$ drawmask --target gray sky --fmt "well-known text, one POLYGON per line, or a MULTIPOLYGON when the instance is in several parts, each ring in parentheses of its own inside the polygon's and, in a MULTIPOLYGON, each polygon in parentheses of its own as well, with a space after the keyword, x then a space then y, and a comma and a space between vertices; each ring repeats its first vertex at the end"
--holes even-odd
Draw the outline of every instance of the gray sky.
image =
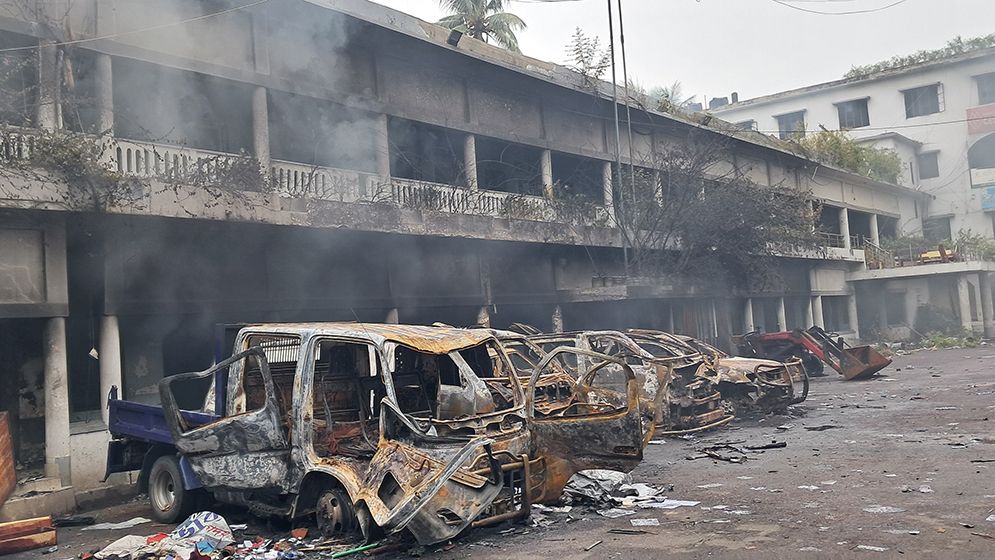
MULTIPOLYGON (((907 0, 893 7, 872 13, 832 16, 807 13, 767 0, 622 0, 629 75, 646 88, 681 81, 685 95, 720 97, 737 90, 744 99, 840 78, 851 66, 875 62, 900 54, 940 47, 953 36, 973 37, 995 32, 995 0, 907 0)), ((573 0, 549 2, 538 0, 511 0, 508 10, 521 16, 530 27, 518 35, 522 51, 529 56, 566 64, 566 47, 576 26, 588 34, 601 36, 603 44, 607 43, 607 0, 573 0)), ((876 9, 893 3, 897 0, 790 0, 794 7, 820 11, 846 11, 876 9)), ((436 21, 443 13, 436 0, 373 0, 428 21, 436 21)))

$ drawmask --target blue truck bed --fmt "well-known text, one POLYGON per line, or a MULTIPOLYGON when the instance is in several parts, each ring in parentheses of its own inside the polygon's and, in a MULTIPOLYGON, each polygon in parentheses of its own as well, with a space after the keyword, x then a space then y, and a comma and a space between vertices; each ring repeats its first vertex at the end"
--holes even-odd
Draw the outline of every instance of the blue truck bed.
MULTIPOLYGON (((161 406, 114 399, 108 401, 109 407, 109 430, 114 438, 126 437, 149 442, 172 444, 173 441, 161 406)), ((190 411, 183 411, 183 416, 192 425, 202 425, 218 420, 220 416, 190 411)))

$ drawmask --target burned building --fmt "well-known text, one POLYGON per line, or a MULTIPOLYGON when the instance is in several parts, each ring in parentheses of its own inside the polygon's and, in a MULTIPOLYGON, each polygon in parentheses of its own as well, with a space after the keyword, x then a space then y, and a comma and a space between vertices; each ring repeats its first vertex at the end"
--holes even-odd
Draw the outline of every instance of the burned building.
POLYGON ((610 218, 615 210, 613 109, 608 90, 563 67, 519 55, 467 38, 448 44, 449 31, 364 0, 274 0, 266 2, 171 0, 77 0, 70 2, 0 1, 3 125, 0 194, 0 374, 20 473, 43 472, 44 500, 11 499, 0 517, 22 517, 33 509, 61 511, 127 479, 116 474, 103 485, 107 398, 113 386, 128 400, 154 402, 162 376, 208 368, 217 356, 215 325, 240 322, 345 321, 506 325, 520 321, 550 331, 596 328, 655 328, 722 342, 733 332, 819 325, 855 338, 859 333, 856 297, 846 275, 865 266, 864 237, 873 240, 883 224, 917 232, 922 194, 808 161, 754 133, 721 132, 682 116, 637 110, 631 124, 641 132, 619 146, 624 164, 650 161, 658 148, 691 129, 706 135, 728 135, 736 156, 730 164, 762 185, 786 182, 812 192, 827 217, 824 249, 782 258, 783 287, 754 292, 677 281, 633 283, 626 278, 620 234, 610 218), (553 204, 565 189, 584 203, 567 219, 553 204), (866 216, 867 232, 850 230, 851 216, 866 216), (69 142, 55 131, 79 132, 69 142))

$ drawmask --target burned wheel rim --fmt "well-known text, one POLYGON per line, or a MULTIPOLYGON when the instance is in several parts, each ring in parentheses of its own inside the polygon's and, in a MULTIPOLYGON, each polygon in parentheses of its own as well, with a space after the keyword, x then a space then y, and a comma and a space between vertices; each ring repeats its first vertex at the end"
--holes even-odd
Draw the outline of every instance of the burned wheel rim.
POLYGON ((326 490, 319 496, 316 506, 316 515, 318 527, 321 533, 326 536, 350 533, 355 530, 356 519, 353 507, 343 492, 332 490, 326 490))
POLYGON ((176 488, 176 482, 173 478, 172 474, 165 468, 154 473, 152 478, 149 482, 149 496, 153 507, 162 512, 166 512, 175 507, 177 499, 176 488))

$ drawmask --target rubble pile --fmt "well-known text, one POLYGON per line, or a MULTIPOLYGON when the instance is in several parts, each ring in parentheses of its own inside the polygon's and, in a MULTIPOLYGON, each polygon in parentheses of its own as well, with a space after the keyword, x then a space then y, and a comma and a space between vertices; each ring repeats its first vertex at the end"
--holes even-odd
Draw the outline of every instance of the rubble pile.
POLYGON ((150 559, 173 560, 303 560, 313 558, 339 558, 362 552, 371 552, 380 547, 379 543, 363 544, 353 539, 308 538, 309 529, 305 528, 292 529, 286 538, 265 538, 259 535, 251 539, 235 535, 248 529, 246 525, 229 525, 221 515, 206 510, 192 515, 168 534, 163 533, 147 536, 128 535, 117 540, 95 553, 88 553, 81 555, 82 560, 141 560, 150 559))

